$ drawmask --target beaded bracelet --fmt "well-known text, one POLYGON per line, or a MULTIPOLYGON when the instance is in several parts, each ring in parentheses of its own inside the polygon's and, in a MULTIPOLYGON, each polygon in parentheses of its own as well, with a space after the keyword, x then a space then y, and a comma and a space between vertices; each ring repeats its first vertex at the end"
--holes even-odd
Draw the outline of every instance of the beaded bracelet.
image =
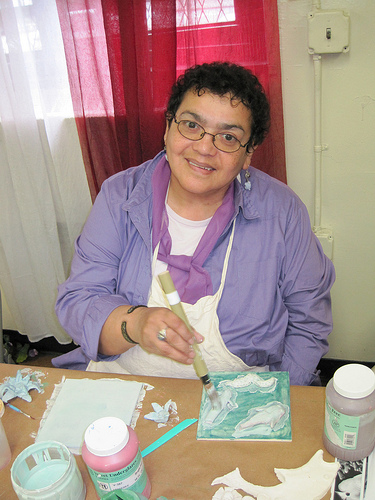
MULTIPOLYGON (((123 321, 121 325, 121 332, 125 340, 130 343, 134 344, 138 344, 139 343, 131 339, 127 332, 126 327, 126 321, 123 321)), ((136 309, 140 307, 148 307, 145 305, 135 305, 137 306, 132 306, 128 309, 127 314, 129 314, 131 313, 136 309)))

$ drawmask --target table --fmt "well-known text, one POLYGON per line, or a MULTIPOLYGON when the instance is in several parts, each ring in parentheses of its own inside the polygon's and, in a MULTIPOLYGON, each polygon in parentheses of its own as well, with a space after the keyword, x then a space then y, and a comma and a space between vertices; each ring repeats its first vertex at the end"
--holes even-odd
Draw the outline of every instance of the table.
MULTIPOLYGON (((324 460, 331 461, 335 460, 323 447, 322 435, 324 422, 324 409, 325 389, 321 387, 311 387, 291 386, 292 443, 273 442, 196 441, 197 423, 192 425, 144 458, 144 463, 152 485, 151 500, 155 500, 160 496, 165 496, 169 500, 210 500, 220 486, 211 486, 212 480, 228 473, 238 467, 243 478, 250 482, 264 486, 272 486, 280 483, 274 473, 273 468, 296 468, 306 463, 318 449, 324 449, 324 460)), ((140 443, 141 451, 170 429, 172 424, 159 428, 155 422, 142 418, 152 410, 151 402, 165 403, 170 399, 176 403, 179 421, 189 418, 198 418, 203 386, 199 380, 189 380, 139 376, 114 375, 120 379, 133 380, 150 384, 155 388, 146 392, 140 416, 135 427, 140 443)), ((71 379, 84 378, 96 379, 109 377, 113 378, 114 374, 95 373, 51 368, 19 366, 0 363, 0 384, 6 376, 15 376, 18 369, 28 369, 34 372, 41 372, 46 376, 41 379, 47 383, 44 393, 39 394, 36 390, 29 391, 33 401, 29 403, 21 399, 11 400, 16 406, 34 417, 41 418, 46 408, 46 402, 51 397, 55 384, 60 383, 64 376, 71 379)), ((12 453, 11 463, 0 471, 1 497, 7 500, 18 499, 11 485, 10 472, 11 465, 22 450, 34 443, 34 436, 39 427, 39 423, 7 408, 2 420, 12 453)), ((75 456, 87 489, 86 500, 93 500, 97 498, 95 490, 81 456, 75 456)), ((323 500, 329 500, 330 496, 328 493, 323 500)))

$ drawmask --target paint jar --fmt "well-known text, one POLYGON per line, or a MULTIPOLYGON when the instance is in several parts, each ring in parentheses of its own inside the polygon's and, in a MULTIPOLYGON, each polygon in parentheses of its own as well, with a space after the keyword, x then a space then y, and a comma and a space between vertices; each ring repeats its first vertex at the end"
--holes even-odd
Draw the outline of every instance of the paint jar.
POLYGON ((353 363, 341 367, 335 372, 333 377, 327 385, 326 390, 325 422, 323 438, 324 445, 328 452, 340 459, 348 461, 360 460, 368 456, 375 447, 375 373, 369 368, 363 365, 353 363))
POLYGON ((11 458, 11 452, 6 434, 2 423, 1 419, 4 413, 4 404, 2 400, 0 400, 0 469, 4 468, 9 462, 11 458))
POLYGON ((20 500, 84 500, 86 496, 86 488, 74 457, 67 447, 61 443, 54 441, 37 442, 30 446, 18 455, 11 468, 11 479, 14 490, 20 500))
POLYGON ((104 417, 95 421, 87 428, 82 449, 82 457, 87 466, 90 475, 100 499, 113 490, 130 490, 149 498, 151 493, 151 485, 145 469, 136 433, 120 419, 116 417, 104 417))

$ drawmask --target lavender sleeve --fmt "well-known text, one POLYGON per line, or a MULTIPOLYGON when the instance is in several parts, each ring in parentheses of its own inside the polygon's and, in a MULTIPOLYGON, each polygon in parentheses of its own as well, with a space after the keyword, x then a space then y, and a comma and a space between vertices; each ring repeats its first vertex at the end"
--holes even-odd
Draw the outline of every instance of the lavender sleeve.
POLYGON ((116 222, 107 202, 106 187, 104 184, 96 199, 84 228, 75 245, 75 252, 72 262, 70 276, 58 289, 58 295, 55 310, 61 324, 75 342, 81 346, 81 350, 86 358, 97 361, 105 359, 110 360, 115 359, 119 356, 106 356, 98 355, 98 346, 100 334, 104 323, 112 311, 119 306, 126 304, 126 300, 123 296, 116 294, 118 267, 122 252, 122 245, 116 222))
POLYGON ((280 287, 284 303, 288 311, 288 324, 285 335, 283 355, 281 361, 270 366, 271 370, 289 371, 291 384, 298 385, 308 385, 317 381, 318 375, 316 368, 322 356, 328 352, 328 345, 327 338, 332 329, 332 320, 330 290, 335 280, 335 274, 332 262, 326 257, 318 240, 311 230, 309 217, 305 206, 300 206, 295 216, 288 224, 285 240, 285 254, 280 287))

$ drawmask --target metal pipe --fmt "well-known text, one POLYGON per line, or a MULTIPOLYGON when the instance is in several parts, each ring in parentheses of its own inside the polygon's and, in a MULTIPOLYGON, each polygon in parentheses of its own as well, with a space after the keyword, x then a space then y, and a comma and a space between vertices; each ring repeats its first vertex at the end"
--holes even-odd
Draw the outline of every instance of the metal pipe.
POLYGON ((321 87, 322 83, 321 78, 321 56, 318 54, 314 54, 313 58, 314 68, 314 111, 315 115, 314 128, 314 148, 315 170, 315 196, 314 219, 314 224, 313 228, 315 232, 320 229, 321 223, 321 178, 322 162, 321 123, 321 87))

